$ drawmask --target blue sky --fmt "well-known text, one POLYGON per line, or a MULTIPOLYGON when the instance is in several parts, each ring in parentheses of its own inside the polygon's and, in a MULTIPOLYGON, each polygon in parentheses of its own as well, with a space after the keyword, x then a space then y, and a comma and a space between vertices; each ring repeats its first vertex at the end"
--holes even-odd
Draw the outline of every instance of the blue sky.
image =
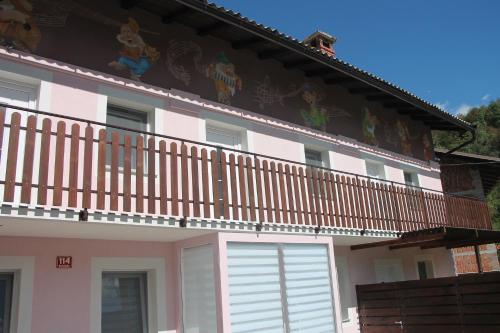
POLYGON ((250 18, 300 39, 317 29, 328 32, 339 39, 335 45, 338 57, 400 86, 430 102, 439 105, 451 113, 465 112, 469 107, 485 104, 496 98, 500 98, 500 0, 439 0, 435 1, 417 0, 313 0, 306 1, 288 0, 215 0, 216 4, 237 11, 250 18))

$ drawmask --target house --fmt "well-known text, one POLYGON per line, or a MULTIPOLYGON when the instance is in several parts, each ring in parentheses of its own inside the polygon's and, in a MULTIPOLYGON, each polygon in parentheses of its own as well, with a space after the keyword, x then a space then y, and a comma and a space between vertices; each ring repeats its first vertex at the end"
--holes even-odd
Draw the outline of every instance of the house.
POLYGON ((430 130, 473 131, 472 126, 386 81, 334 57, 334 37, 317 31, 304 43, 226 9, 198 0, 132 1, 32 0, 3 5, 0 15, 0 147, 0 329, 6 332, 358 332, 355 285, 455 275, 451 252, 442 247, 354 250, 350 246, 397 239, 402 233, 442 227, 492 229, 484 202, 442 193, 439 164, 435 162, 430 130))
MULTIPOLYGON (((456 151, 446 155, 446 150, 435 148, 436 154, 441 166, 441 177, 443 184, 443 190, 448 193, 453 193, 459 195, 468 196, 483 200, 492 190, 500 180, 500 158, 456 151)), ((474 249, 470 247, 454 249, 453 253, 455 262, 455 267, 457 274, 463 274, 473 272, 477 272, 477 266, 474 249)), ((484 271, 496 271, 500 270, 499 258, 496 244, 486 244, 481 246, 481 259, 484 271)))

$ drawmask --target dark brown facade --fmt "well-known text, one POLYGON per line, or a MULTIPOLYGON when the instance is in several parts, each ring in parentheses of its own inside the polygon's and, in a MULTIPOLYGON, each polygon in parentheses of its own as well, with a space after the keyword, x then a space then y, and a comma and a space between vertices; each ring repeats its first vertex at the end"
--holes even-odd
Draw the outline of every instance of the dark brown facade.
POLYGON ((0 30, 4 43, 41 56, 111 74, 121 76, 163 88, 173 88, 193 93, 209 100, 229 105, 330 133, 347 136, 365 143, 428 161, 433 158, 432 141, 429 130, 423 123, 385 108, 379 103, 369 101, 359 95, 349 93, 346 87, 325 85, 322 80, 306 77, 303 72, 287 68, 273 60, 261 60, 251 51, 241 50, 236 46, 176 23, 163 24, 159 16, 134 8, 126 10, 121 7, 119 1, 55 1, 33 0, 31 10, 19 4, 15 8, 29 16, 28 25, 17 22, 3 22, 0 30))

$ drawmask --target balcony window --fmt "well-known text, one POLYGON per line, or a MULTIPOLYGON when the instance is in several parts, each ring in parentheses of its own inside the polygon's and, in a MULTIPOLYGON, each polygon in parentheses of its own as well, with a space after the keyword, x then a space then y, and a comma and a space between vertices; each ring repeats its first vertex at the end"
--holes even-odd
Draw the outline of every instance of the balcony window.
POLYGON ((206 139, 207 143, 222 147, 223 148, 227 148, 240 150, 242 143, 242 136, 240 131, 210 125, 206 127, 206 139))
MULTIPOLYGON (((137 111, 115 106, 108 106, 107 113, 106 123, 110 125, 127 128, 137 131, 148 131, 148 113, 143 111, 137 111)), ((124 144, 124 135, 131 135, 131 143, 132 147, 131 152, 131 162, 132 168, 135 168, 137 160, 136 152, 134 148, 137 143, 137 134, 129 131, 108 127, 107 130, 107 139, 109 143, 111 141, 113 132, 118 132, 120 136, 120 144, 124 144)), ((119 166, 123 168, 124 150, 120 146, 119 153, 119 166)), ((107 144, 107 164, 111 165, 111 146, 107 144)), ((144 138, 144 149, 146 149, 146 138, 144 138)), ((147 159, 143 159, 145 164, 147 159)))
POLYGON ((404 171, 404 180, 406 185, 411 186, 419 186, 417 173, 409 171, 404 171))
POLYGON ((366 172, 367 176, 373 178, 377 179, 382 180, 386 179, 385 174, 384 166, 383 164, 379 162, 372 161, 366 160, 368 161, 365 161, 366 168, 366 172))
POLYGON ((13 287, 12 289, 13 281, 13 274, 0 273, 0 333, 5 333, 10 332, 10 319, 11 315, 12 295, 13 287))
POLYGON ((318 167, 323 167, 324 165, 322 156, 322 152, 318 151, 310 149, 305 149, 305 158, 306 164, 318 167))
POLYGON ((148 332, 147 297, 147 282, 146 273, 140 273, 136 272, 130 273, 102 272, 102 306, 101 333, 143 333, 148 332))

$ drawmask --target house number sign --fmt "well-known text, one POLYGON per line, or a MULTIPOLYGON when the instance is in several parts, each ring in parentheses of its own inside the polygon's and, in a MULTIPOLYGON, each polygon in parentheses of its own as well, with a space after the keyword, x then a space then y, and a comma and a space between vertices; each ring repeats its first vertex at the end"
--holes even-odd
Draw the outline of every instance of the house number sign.
POLYGON ((57 256, 56 261, 56 268, 72 268, 72 256, 57 256))

